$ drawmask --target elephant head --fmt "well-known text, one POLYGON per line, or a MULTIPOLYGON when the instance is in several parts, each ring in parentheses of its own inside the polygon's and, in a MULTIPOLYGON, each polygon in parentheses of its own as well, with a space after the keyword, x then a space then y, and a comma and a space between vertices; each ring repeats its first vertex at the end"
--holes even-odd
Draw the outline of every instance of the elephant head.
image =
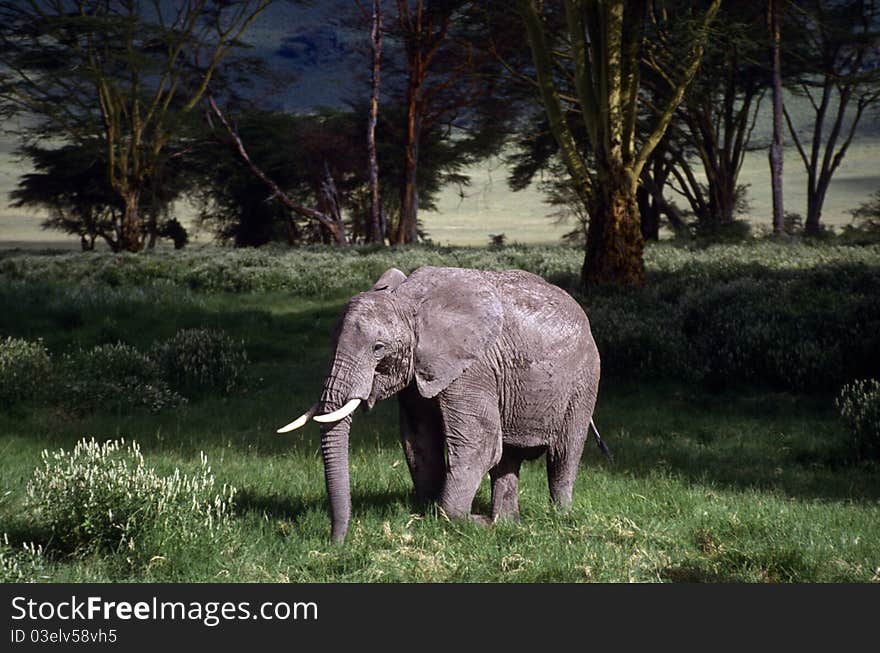
POLYGON ((302 427, 310 418, 322 424, 322 452, 332 520, 331 538, 339 543, 344 539, 350 519, 351 505, 348 459, 348 444, 352 413, 363 403, 368 409, 414 382, 423 397, 434 397, 466 370, 499 336, 503 319, 500 299, 495 290, 475 271, 457 269, 421 268, 408 277, 394 267, 383 274, 370 291, 358 294, 349 301, 335 328, 333 340, 333 355, 320 400, 299 418, 277 431, 283 433, 302 427))

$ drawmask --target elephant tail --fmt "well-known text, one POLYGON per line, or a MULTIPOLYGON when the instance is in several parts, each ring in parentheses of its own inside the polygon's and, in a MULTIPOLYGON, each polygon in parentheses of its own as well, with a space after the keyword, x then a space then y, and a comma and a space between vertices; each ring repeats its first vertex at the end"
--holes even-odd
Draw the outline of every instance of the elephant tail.
POLYGON ((613 462, 613 456, 608 447, 601 437, 595 424, 592 417, 590 421, 590 426, 592 429, 598 446, 609 462, 613 462))

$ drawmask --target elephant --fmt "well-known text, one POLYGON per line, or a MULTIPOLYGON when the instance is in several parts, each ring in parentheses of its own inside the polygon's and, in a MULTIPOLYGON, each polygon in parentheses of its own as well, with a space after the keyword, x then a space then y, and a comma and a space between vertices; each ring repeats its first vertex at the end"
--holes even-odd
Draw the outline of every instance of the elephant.
POLYGON ((332 362, 319 400, 306 413, 277 432, 286 434, 313 419, 322 424, 321 448, 332 521, 331 539, 344 542, 351 514, 348 444, 353 411, 362 403, 367 411, 377 402, 398 394, 401 441, 418 500, 424 504, 437 503, 448 518, 470 518, 487 524, 506 517, 519 518, 518 484, 521 462, 545 455, 551 501, 562 507, 569 507, 583 449, 591 424, 599 447, 610 455, 592 421, 600 375, 600 359, 586 313, 570 295, 536 275, 521 270, 493 271, 446 267, 420 267, 407 276, 395 267, 386 271, 371 289, 351 297, 334 329, 332 362), (487 472, 491 480, 491 516, 471 515, 472 502, 487 472))

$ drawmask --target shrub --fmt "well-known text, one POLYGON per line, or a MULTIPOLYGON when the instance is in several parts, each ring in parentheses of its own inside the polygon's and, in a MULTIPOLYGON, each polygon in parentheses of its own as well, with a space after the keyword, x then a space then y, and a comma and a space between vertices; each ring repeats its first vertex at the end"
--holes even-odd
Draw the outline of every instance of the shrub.
POLYGON ((170 476, 160 476, 151 468, 146 467, 138 443, 113 440, 100 444, 93 439, 82 439, 70 451, 42 452, 42 466, 36 469, 27 487, 27 504, 40 524, 52 533, 54 541, 69 550, 82 553, 98 551, 123 551, 128 556, 151 556, 169 546, 192 543, 203 537, 213 537, 228 524, 233 507, 235 489, 224 484, 219 492, 215 491, 215 479, 206 457, 201 453, 199 469, 192 477, 175 469, 170 476))
POLYGON ((61 383, 57 394, 63 406, 74 412, 85 413, 100 410, 125 410, 135 408, 145 408, 153 412, 169 407, 176 407, 187 400, 170 389, 162 377, 158 366, 150 357, 123 343, 99 345, 89 350, 82 350, 65 356, 62 363, 61 383))
POLYGON ((51 362, 48 352, 41 341, 32 342, 12 337, 0 339, 0 405, 9 406, 24 400, 44 397, 51 377, 51 362))
POLYGON ((188 397, 193 397, 212 392, 228 394, 241 387, 248 360, 242 343, 234 340, 222 331, 210 329, 189 329, 178 331, 171 340, 155 345, 152 354, 164 378, 174 389, 188 397))
POLYGON ((593 334, 600 352, 602 375, 621 378, 646 378, 670 377, 682 380, 699 380, 700 374, 691 355, 691 348, 683 336, 677 323, 677 310, 675 306, 662 301, 649 301, 645 298, 620 296, 615 292, 607 296, 592 298, 587 309, 593 334))
POLYGON ((850 211, 853 218, 852 223, 844 226, 842 235, 843 240, 857 244, 870 244, 880 242, 880 190, 874 192, 868 201, 864 202, 858 207, 850 211))
POLYGON ((0 543, 0 583, 15 583, 38 582, 44 575, 44 569, 45 561, 42 547, 33 543, 26 543, 16 549, 9 542, 8 535, 4 533, 0 543))
POLYGON ((836 404, 841 414, 848 424, 851 432, 853 445, 858 457, 865 459, 875 459, 880 458, 880 382, 871 378, 870 380, 857 380, 843 387, 836 400, 836 404))

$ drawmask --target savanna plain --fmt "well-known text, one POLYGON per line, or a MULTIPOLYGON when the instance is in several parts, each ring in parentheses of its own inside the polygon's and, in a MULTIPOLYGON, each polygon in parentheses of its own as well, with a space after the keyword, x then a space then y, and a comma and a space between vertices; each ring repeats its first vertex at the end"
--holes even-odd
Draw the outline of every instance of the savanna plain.
MULTIPOLYGON (((676 581, 819 582, 880 581, 880 468, 858 443, 834 400, 852 379, 876 377, 880 362, 880 245, 756 241, 738 245, 651 244, 646 252, 648 283, 641 289, 595 288, 585 295, 576 290, 583 250, 559 246, 365 248, 160 251, 136 254, 0 251, 0 364, 6 380, 0 386, 0 581, 338 582, 343 581, 439 582, 676 581), (424 264, 531 270, 573 293, 590 317, 604 365, 595 420, 615 459, 607 462, 592 443, 586 447, 570 511, 550 506, 543 459, 524 464, 520 486, 521 520, 485 528, 418 509, 398 438, 396 401, 389 400, 353 420, 351 447, 353 522, 344 546, 331 545, 317 424, 281 437, 274 432, 316 401, 329 360, 332 326, 350 294, 367 289, 388 266, 410 271, 424 264)), ((490 489, 484 482, 473 510, 487 513, 490 489)))

